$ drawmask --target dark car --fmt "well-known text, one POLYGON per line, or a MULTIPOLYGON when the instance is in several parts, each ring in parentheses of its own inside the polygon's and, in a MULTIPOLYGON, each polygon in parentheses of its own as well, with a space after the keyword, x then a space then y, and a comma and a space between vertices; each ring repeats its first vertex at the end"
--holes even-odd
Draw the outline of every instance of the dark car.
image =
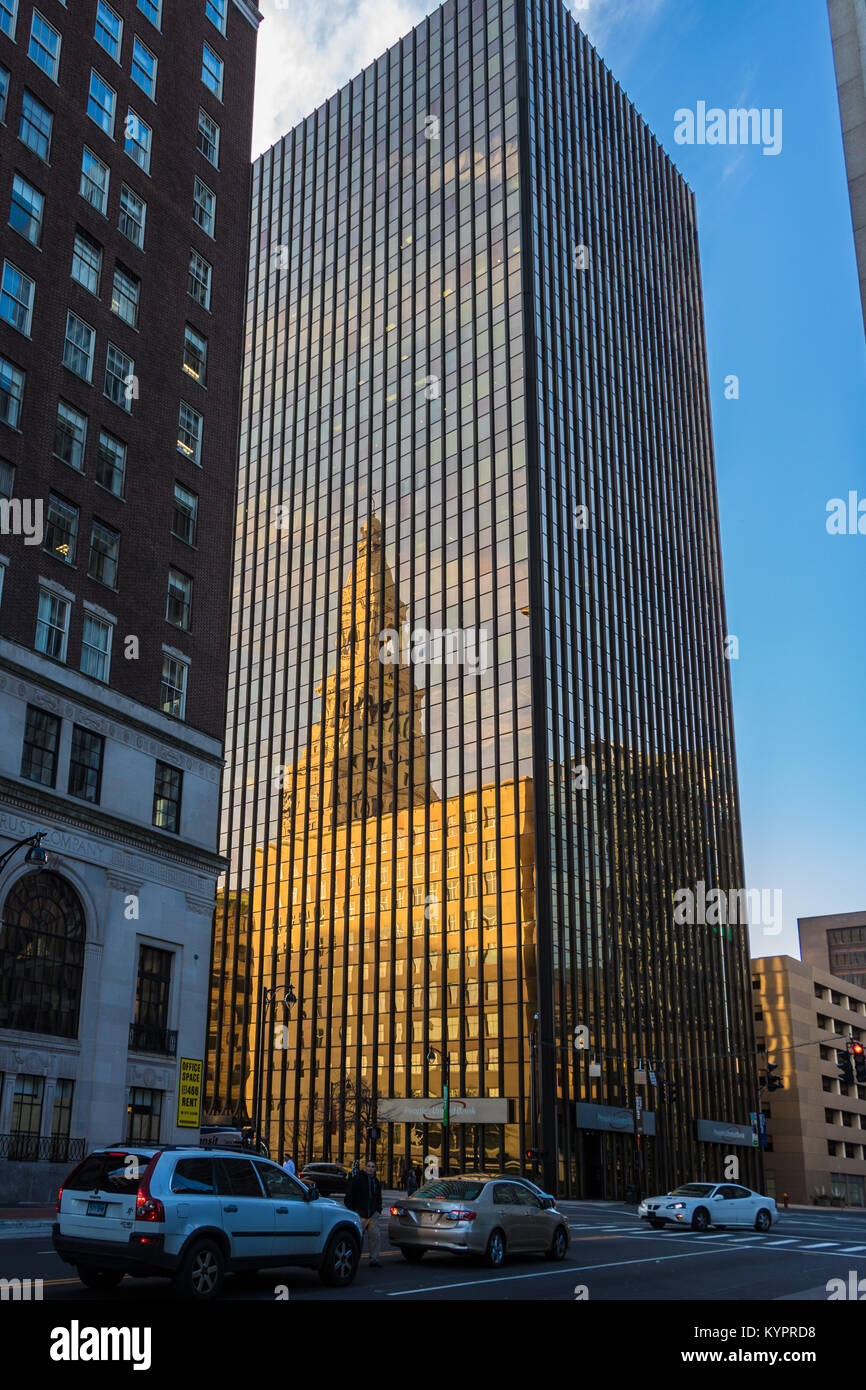
POLYGON ((322 1196, 345 1195, 350 1177, 349 1170, 338 1164, 323 1162, 314 1162, 308 1164, 298 1173, 298 1177, 308 1184, 315 1185, 322 1196))

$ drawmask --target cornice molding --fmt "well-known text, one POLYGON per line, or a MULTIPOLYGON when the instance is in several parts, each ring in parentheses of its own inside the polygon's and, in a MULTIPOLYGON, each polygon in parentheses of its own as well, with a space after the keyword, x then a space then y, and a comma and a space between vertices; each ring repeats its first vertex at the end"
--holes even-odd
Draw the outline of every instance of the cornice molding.
POLYGON ((253 27, 257 31, 263 19, 263 15, 253 3, 249 0, 233 0, 233 3, 253 27))
MULTIPOLYGON (((227 869, 229 862, 217 854, 180 842, 176 846, 163 840, 154 832, 108 815, 89 805, 80 809, 33 784, 22 785, 0 775, 0 833, 17 840, 45 827, 46 820, 81 837, 80 843, 65 850, 89 863, 97 863, 121 876, 127 873, 147 879, 158 878, 188 890, 193 890, 198 885, 187 877, 191 871, 213 879, 227 869), (20 817, 19 823, 10 825, 16 811, 20 817), (146 863, 136 855, 148 855, 146 863)), ((63 847, 56 844, 56 837, 50 833, 46 848, 63 853, 63 847)))

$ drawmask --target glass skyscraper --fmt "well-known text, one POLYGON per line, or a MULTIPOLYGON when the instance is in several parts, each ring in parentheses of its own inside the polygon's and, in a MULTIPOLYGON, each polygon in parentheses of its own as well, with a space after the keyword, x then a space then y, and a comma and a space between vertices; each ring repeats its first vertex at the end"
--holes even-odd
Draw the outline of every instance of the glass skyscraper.
POLYGON ((446 1157, 450 1169, 520 1169, 562 1192, 604 1196, 716 1171, 727 1149, 740 1155, 742 1180, 760 1176, 748 1126, 757 1098, 746 926, 728 921, 676 922, 676 894, 742 887, 742 863, 695 211, 691 192, 560 0, 450 0, 275 145, 254 164, 223 843, 231 859, 215 937, 208 1086, 211 1116, 255 1123, 275 1155, 349 1163, 373 1142, 384 1177, 446 1157))

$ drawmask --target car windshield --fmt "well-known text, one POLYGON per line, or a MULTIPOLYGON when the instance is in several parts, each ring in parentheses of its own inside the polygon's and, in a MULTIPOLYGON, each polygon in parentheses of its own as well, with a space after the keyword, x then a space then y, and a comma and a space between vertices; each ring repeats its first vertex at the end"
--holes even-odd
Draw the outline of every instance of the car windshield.
POLYGON ((424 1184, 415 1195, 435 1199, 446 1199, 453 1198, 474 1200, 479 1197, 485 1185, 484 1181, 476 1181, 441 1179, 424 1184))
POLYGON ((694 1197, 706 1197, 714 1190, 715 1184, 708 1184, 692 1183, 683 1185, 673 1190, 669 1195, 675 1196, 694 1197))

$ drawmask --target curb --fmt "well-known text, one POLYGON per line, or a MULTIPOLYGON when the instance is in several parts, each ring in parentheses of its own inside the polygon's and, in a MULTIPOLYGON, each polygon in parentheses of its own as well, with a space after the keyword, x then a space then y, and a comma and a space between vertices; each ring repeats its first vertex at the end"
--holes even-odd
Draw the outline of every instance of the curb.
POLYGON ((50 1235, 54 1224, 53 1220, 40 1220, 27 1221, 3 1220, 0 1224, 0 1240, 15 1238, 19 1238, 23 1235, 30 1235, 34 1236, 46 1234, 50 1235))

